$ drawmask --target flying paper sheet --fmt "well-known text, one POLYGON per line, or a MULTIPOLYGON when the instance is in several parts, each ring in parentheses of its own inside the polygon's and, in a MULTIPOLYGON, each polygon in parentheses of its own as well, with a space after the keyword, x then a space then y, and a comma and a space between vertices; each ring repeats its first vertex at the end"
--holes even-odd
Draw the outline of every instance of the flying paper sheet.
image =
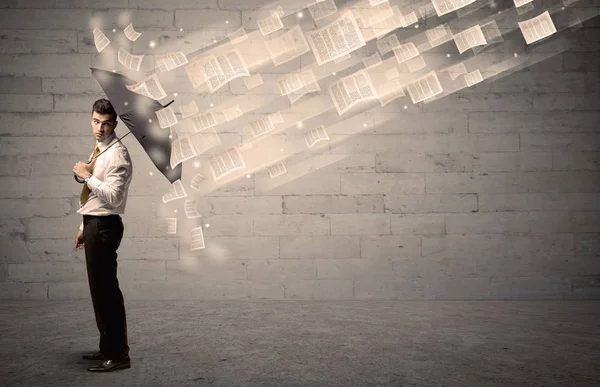
POLYGON ((322 28, 307 33, 308 42, 319 65, 321 65, 344 56, 365 45, 365 41, 358 25, 355 17, 352 12, 346 12, 332 23, 322 28))

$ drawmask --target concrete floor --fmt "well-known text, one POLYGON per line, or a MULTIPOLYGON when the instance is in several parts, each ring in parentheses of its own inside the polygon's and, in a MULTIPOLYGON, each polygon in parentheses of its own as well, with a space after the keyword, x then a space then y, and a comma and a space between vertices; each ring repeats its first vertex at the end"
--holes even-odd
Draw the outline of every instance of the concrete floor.
POLYGON ((111 386, 329 386, 600 386, 600 301, 255 301, 126 301, 132 369, 102 374, 85 371, 92 362, 81 360, 81 353, 98 349, 98 335, 90 301, 0 301, 0 386, 111 386))

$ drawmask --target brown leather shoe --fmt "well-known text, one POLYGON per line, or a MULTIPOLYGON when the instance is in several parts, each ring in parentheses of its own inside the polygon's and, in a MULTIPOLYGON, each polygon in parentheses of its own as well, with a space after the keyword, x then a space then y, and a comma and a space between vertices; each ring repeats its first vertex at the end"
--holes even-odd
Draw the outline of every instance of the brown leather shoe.
POLYGON ((105 355, 100 352, 96 352, 96 353, 82 355, 82 358, 86 360, 108 360, 105 355))
POLYGON ((95 372, 110 372, 123 369, 127 369, 131 367, 130 357, 118 361, 112 360, 108 360, 104 361, 101 365, 95 366, 88 368, 88 371, 95 372))

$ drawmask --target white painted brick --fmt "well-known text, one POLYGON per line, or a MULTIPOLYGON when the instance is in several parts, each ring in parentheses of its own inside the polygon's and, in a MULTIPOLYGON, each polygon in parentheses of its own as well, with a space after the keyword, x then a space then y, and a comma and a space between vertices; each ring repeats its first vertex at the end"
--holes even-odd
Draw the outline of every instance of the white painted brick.
POLYGON ((547 211, 572 210, 600 210, 600 204, 597 199, 597 194, 591 193, 520 193, 516 194, 479 194, 479 209, 481 212, 492 211, 547 211))
POLYGON ((251 179, 239 179, 235 181, 224 186, 215 186, 216 189, 211 190, 204 195, 210 197, 215 197, 232 196, 236 197, 241 196, 250 196, 254 194, 254 181, 251 179))
POLYGON ((502 152, 519 151, 519 135, 472 134, 469 137, 470 150, 474 152, 502 152))
POLYGON ((556 171, 576 171, 580 170, 589 171, 597 171, 600 167, 600 152, 553 152, 552 157, 553 169, 556 171))
POLYGON ((32 159, 15 155, 11 156, 0 156, 0 176, 26 176, 31 174, 32 168, 32 159))
POLYGON ((552 152, 529 151, 525 152, 505 152, 479 153, 473 155, 473 170, 476 172, 501 172, 524 171, 537 171, 552 170, 553 155, 552 152))
POLYGON ((36 54, 43 53, 75 53, 77 50, 77 35, 76 31, 60 30, 47 30, 42 33, 38 31, 28 30, 0 30, 0 37, 2 37, 3 44, 0 47, 0 54, 36 54))
POLYGON ((58 300, 91 300, 91 296, 89 287, 89 283, 87 283, 82 278, 80 282, 52 282, 48 283, 48 298, 58 300))
POLYGON ((572 230, 570 214, 566 211, 555 211, 551 212, 529 212, 528 218, 529 230, 534 233, 552 233, 571 232, 572 230))
POLYGON ((0 282, 0 299, 7 300, 42 300, 47 299, 48 285, 39 283, 4 282, 0 282))
MULTIPOLYGON (((258 29, 257 21, 269 17, 271 13, 278 5, 273 4, 269 7, 263 7, 257 10, 246 10, 242 11, 242 24, 246 30, 254 30, 258 29)), ((315 29, 315 24, 311 17, 305 17, 301 19, 293 18, 283 18, 282 23, 285 29, 290 29, 296 25, 300 25, 302 31, 305 31, 315 29)), ((301 6, 297 5, 294 7, 299 11, 301 6)), ((307 55, 313 55, 310 51, 307 55)), ((306 10, 304 11, 309 16, 306 10)))
POLYGON ((467 113, 454 112, 450 113, 425 113, 421 112, 415 113, 403 113, 381 113, 374 116, 374 125, 373 132, 379 134, 387 134, 410 133, 416 134, 429 133, 462 133, 466 132, 468 123, 467 117, 467 113))
POLYGON ((283 196, 284 213, 288 214, 293 213, 315 213, 336 214, 359 213, 382 213, 384 208, 384 195, 313 195, 311 196, 283 196))
MULTIPOLYGON (((42 82, 41 78, 21 77, 0 77, 0 90, 2 90, 2 93, 11 94, 38 94, 42 93, 42 82)), ((10 115, 10 113, 6 114, 1 114, 0 119, 4 122, 5 117, 10 115)), ((4 126, 9 124, 4 123, 3 127, 4 126)))
POLYGON ((63 235, 61 239, 29 239, 27 243, 27 250, 24 254, 29 257, 28 261, 33 262, 56 262, 79 263, 85 263, 85 253, 82 249, 76 250, 74 248, 74 242, 77 229, 64 235, 63 235))
MULTIPOLYGON (((123 29, 130 21, 136 28, 169 28, 174 26, 174 11, 170 10, 144 9, 139 9, 134 12, 125 12, 121 9, 111 9, 102 7, 102 9, 94 9, 93 14, 94 18, 105 21, 102 26, 105 30, 114 28, 123 29)), ((87 27, 78 29, 85 30, 90 30, 89 26, 87 27)))
POLYGON ((36 217, 24 220, 22 221, 26 224, 28 232, 28 237, 31 239, 42 239, 63 238, 66 236, 72 236, 74 238, 82 219, 80 214, 76 214, 76 216, 71 215, 62 217, 42 218, 36 217))
POLYGON ((43 176, 33 180, 29 177, 2 177, 3 184, 0 187, 0 198, 66 198, 80 193, 80 188, 74 185, 73 176, 43 176), (46 190, 40 191, 39 186, 44 186, 46 190))
POLYGON ((439 154, 440 153, 469 152, 474 144, 467 134, 441 134, 362 134, 351 136, 330 136, 331 140, 337 145, 332 149, 332 154, 375 153, 379 154, 390 153, 402 153, 407 152, 439 154))
POLYGON ((252 235, 254 217, 243 215, 228 214, 226 215, 217 215, 209 217, 203 219, 206 223, 211 224, 209 228, 205 230, 204 235, 205 241, 212 236, 224 237, 222 236, 247 236, 252 235))
POLYGON ((372 154, 342 154, 328 155, 316 154, 314 155, 310 155, 306 160, 302 160, 302 166, 309 172, 319 171, 323 173, 335 173, 358 172, 374 172, 376 155, 372 154))
MULTIPOLYGON (((0 263, 22 263, 30 260, 30 255, 27 250, 27 243, 25 233, 3 233, 0 237, 0 245, 2 248, 0 251, 0 263)), ((4 270, 6 270, 5 266, 4 270)))
MULTIPOLYGON (((91 77, 86 78, 42 78, 42 86, 44 93, 59 94, 70 93, 74 94, 93 93, 102 93, 102 89, 96 81, 91 77)), ((89 108, 88 109, 90 112, 88 116, 81 114, 82 119, 84 115, 88 120, 91 116, 91 111, 93 102, 90 98, 89 108)), ((80 117, 79 113, 71 116, 80 117)), ((62 116, 70 116, 66 114, 61 114, 62 116)))
POLYGON ((331 214, 331 235, 390 235, 390 214, 331 214))
POLYGON ((361 258, 375 260, 391 258, 396 258, 421 257, 421 237, 413 235, 383 235, 381 236, 361 236, 361 258))
POLYGON ((597 102, 600 98, 600 94, 596 93, 561 93, 559 94, 549 93, 547 94, 537 94, 533 95, 533 108, 536 110, 595 110, 599 107, 597 102))
POLYGON ((204 0, 200 1, 192 0, 177 0, 166 3, 160 0, 129 0, 129 7, 132 8, 157 9, 202 9, 217 8, 217 0, 204 0))
POLYGON ((422 254, 425 259, 454 258, 454 259, 472 256, 479 256, 502 257, 506 255, 507 242, 503 235, 495 234, 490 235, 482 234, 470 234, 466 235, 422 236, 422 254))
POLYGON ((532 105, 532 96, 524 93, 504 94, 466 94, 457 93, 446 96, 439 100, 423 105, 424 112, 451 111, 458 111, 462 112, 471 111, 522 111, 531 109, 532 105))
POLYGON ((349 260, 339 259, 320 259, 315 261, 317 278, 322 279, 356 279, 376 275, 384 276, 390 274, 393 266, 391 261, 364 259, 353 259, 349 260))
MULTIPOLYGON (((278 196, 246 197, 232 197, 214 197, 206 198, 206 211, 203 211, 203 206, 198 206, 197 200, 197 207, 201 213, 213 215, 220 214, 282 214, 282 198, 278 196)), ((200 202, 204 203, 204 199, 200 202)))
POLYGON ((529 112, 490 112, 486 111, 478 112, 469 112, 468 118, 469 132, 474 133, 532 133, 586 131, 594 131, 598 128, 595 124, 600 118, 600 112, 592 111, 559 111, 529 112))
POLYGON ((404 258, 393 259, 393 277, 398 279, 421 278, 423 273, 423 267, 426 263, 431 264, 430 262, 426 262, 420 257, 404 257, 404 258))
POLYGON ((600 273, 600 260, 589 256, 545 256, 542 261, 542 267, 543 275, 547 277, 574 276, 583 276, 595 273, 600 273))
POLYGON ((265 215, 254 218, 253 232, 257 235, 276 235, 281 236, 290 234, 305 235, 328 235, 330 231, 330 218, 323 215, 281 214, 283 215, 265 215))
POLYGON ((86 263, 47 262, 32 262, 30 263, 22 263, 8 264, 8 278, 11 280, 27 282, 62 281, 76 281, 87 277, 86 263))
POLYGON ((0 3, 0 8, 48 8, 48 0, 6 0, 2 3, 0 3))
POLYGON ((4 199, 0 200, 0 218, 21 218, 44 217, 57 217, 69 215, 73 209, 69 199, 42 199, 4 199))
POLYGON ((269 3, 262 0, 246 0, 242 2, 235 0, 218 0, 218 7, 221 9, 229 9, 250 10, 259 9, 263 7, 268 7, 269 3))
POLYGON ((570 284, 568 278, 516 277, 498 277, 492 279, 491 290, 492 296, 507 299, 519 299, 523 300, 528 299, 534 300, 547 299, 558 299, 567 298, 566 295, 570 293, 570 284))
POLYGON ((416 215, 410 214, 408 215, 391 215, 391 230, 393 235, 402 234, 413 234, 420 235, 441 234, 445 234, 445 222, 443 214, 418 214, 416 215))
POLYGON ((397 154, 388 153, 377 155, 377 166, 376 168, 377 172, 468 172, 472 171, 473 158, 470 154, 464 153, 438 154, 412 153, 397 154))
POLYGON ((340 194, 340 175, 336 173, 315 172, 306 174, 293 174, 289 173, 279 176, 274 180, 268 175, 261 174, 255 175, 255 189, 256 195, 290 195, 294 194, 301 195, 309 195, 340 194))
MULTIPOLYGON (((585 92, 590 90, 587 74, 575 72, 554 73, 546 72, 516 72, 493 82, 485 82, 478 84, 476 89, 478 93, 539 93, 558 92, 562 93, 571 92, 585 92)), ((464 93, 472 92, 470 87, 460 91, 464 93)))
POLYGON ((107 0, 100 3, 94 0, 56 0, 55 8, 87 8, 85 9, 94 8, 128 8, 128 0, 107 0))
POLYGON ((40 94, 0 94, 0 110, 4 112, 50 112, 53 108, 53 101, 52 96, 40 94))
POLYGON ((0 235, 5 234, 24 234, 26 230, 25 226, 21 219, 12 219, 4 219, 0 224, 0 235))
POLYGON ((425 192, 425 178, 424 174, 408 173, 349 173, 341 175, 341 193, 345 195, 360 194, 419 194, 425 192))
POLYGON ((0 24, 3 29, 57 30, 81 30, 89 28, 88 22, 92 17, 92 10, 86 9, 51 9, 4 9, 0 15, 0 24))
POLYGON ((476 211, 478 206, 477 195, 473 194, 448 194, 444 195, 434 194, 429 194, 425 195, 385 195, 385 210, 394 213, 430 213, 443 212, 447 213, 454 212, 471 212, 476 211))
POLYGON ((68 94, 62 95, 58 94, 54 95, 54 111, 58 112, 75 113, 83 113, 90 112, 90 107, 95 100, 105 97, 102 93, 92 94, 94 93, 87 93, 85 94, 68 94))
POLYGON ((600 135, 588 133, 557 133, 534 134, 529 133, 525 134, 520 134, 520 138, 521 150, 525 152, 538 151, 592 151, 599 150, 600 135))
POLYGON ((118 250, 119 262, 126 260, 143 260, 147 261, 170 260, 174 260, 178 259, 179 253, 179 238, 168 237, 136 238, 126 237, 129 233, 127 228, 118 250))
POLYGON ((418 280, 414 279, 392 278, 382 278, 372 277, 374 278, 354 279, 354 297, 358 300, 384 300, 407 299, 413 300, 423 298, 423 292, 422 283, 418 280))
POLYGON ((279 283, 289 279, 317 279, 317 269, 316 262, 323 260, 295 259, 287 259, 285 260, 254 260, 248 263, 248 279, 266 282, 274 282, 279 283))
POLYGON ((148 282, 143 282, 123 283, 121 288, 127 300, 206 300, 229 299, 247 299, 252 289, 252 281, 239 280, 233 281, 229 280, 224 282, 210 281, 196 283, 182 282, 160 282, 156 281, 148 282))
POLYGON ((353 281, 349 279, 321 279, 313 280, 289 279, 284 281, 285 293, 285 299, 316 299, 320 300, 333 299, 353 299, 353 281))
POLYGON ((475 234, 479 233, 483 234, 490 233, 507 233, 530 232, 529 227, 527 222, 528 218, 528 213, 472 213, 470 214, 450 214, 445 216, 446 226, 446 233, 451 234, 470 233, 475 234))
POLYGON ((313 235, 309 236, 284 236, 280 237, 280 259, 357 259, 361 257, 360 248, 360 238, 352 236, 318 235, 313 235))
POLYGON ((0 55, 0 76, 33 77, 77 77, 84 78, 90 75, 89 67, 92 60, 92 54, 25 54, 23 55, 0 55))
POLYGON ((598 256, 600 253, 600 234, 596 233, 585 233, 583 234, 575 234, 574 239, 575 247, 574 247, 576 255, 587 255, 598 256))
POLYGON ((185 259, 187 260, 167 261, 166 266, 167 281, 180 282, 202 282, 214 280, 224 281, 235 280, 244 280, 248 279, 247 270, 247 260, 220 260, 205 259, 201 260, 197 259, 185 259))
MULTIPOLYGON (((79 127, 88 124, 90 129, 89 133, 91 134, 91 112, 89 113, 5 113, 0 114, 0 120, 4 123, 0 128, 0 134, 19 134, 19 136, 39 136, 45 144, 54 145, 74 138, 68 137, 58 138, 65 135, 65 127, 79 127), (43 138, 44 135, 53 137, 43 138)), ((31 137, 29 138, 13 138, 12 140, 17 142, 14 146, 19 147, 23 145, 31 146, 31 142, 37 137, 31 137), (19 144, 18 141, 29 141, 29 144, 19 144)), ((26 149, 20 149, 27 154, 26 149)), ((3 154, 5 149, 0 148, 3 154)), ((2 145, 8 146, 6 143, 2 145)))
POLYGON ((491 174, 459 173, 446 173, 440 174, 432 173, 426 175, 425 180, 428 194, 468 193, 510 193, 527 192, 527 177, 522 173, 495 173, 491 174))
POLYGON ((529 192, 561 192, 584 193, 600 192, 600 176, 595 172, 589 172, 580 171, 576 172, 524 172, 527 176, 529 192))
POLYGON ((136 260, 134 261, 122 261, 118 262, 118 277, 120 282, 147 281, 164 281, 166 278, 166 265, 165 261, 156 261, 136 260))
POLYGON ((582 211, 580 212, 573 212, 572 215, 573 232, 590 232, 595 233, 600 232, 600 211, 582 211))
POLYGON ((242 20, 242 16, 239 11, 235 11, 211 9, 204 9, 202 10, 175 10, 175 26, 179 28, 189 29, 216 28, 224 27, 225 25, 233 31, 241 26, 242 20), (224 22, 228 20, 228 25, 224 22))
POLYGON ((543 276, 542 264, 543 260, 541 256, 532 256, 526 257, 514 256, 494 257, 484 256, 486 255, 476 257, 476 276, 483 277, 538 276, 543 276))
MULTIPOLYGON (((217 235, 211 235, 205 239, 206 249, 195 251, 193 255, 200 260, 208 259, 215 260, 236 260, 245 259, 250 260, 275 259, 279 259, 279 237, 241 236, 224 237, 217 235)), ((212 230, 212 226, 208 230, 212 230)))

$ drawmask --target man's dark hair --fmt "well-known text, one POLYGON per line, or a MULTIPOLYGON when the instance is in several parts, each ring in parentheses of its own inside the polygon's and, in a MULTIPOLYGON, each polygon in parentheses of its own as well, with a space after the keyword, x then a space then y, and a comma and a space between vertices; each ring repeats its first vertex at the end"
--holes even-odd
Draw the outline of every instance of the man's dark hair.
POLYGON ((109 100, 103 98, 98 100, 94 102, 92 112, 96 112, 100 114, 105 115, 110 114, 113 121, 117 121, 117 114, 109 100))

